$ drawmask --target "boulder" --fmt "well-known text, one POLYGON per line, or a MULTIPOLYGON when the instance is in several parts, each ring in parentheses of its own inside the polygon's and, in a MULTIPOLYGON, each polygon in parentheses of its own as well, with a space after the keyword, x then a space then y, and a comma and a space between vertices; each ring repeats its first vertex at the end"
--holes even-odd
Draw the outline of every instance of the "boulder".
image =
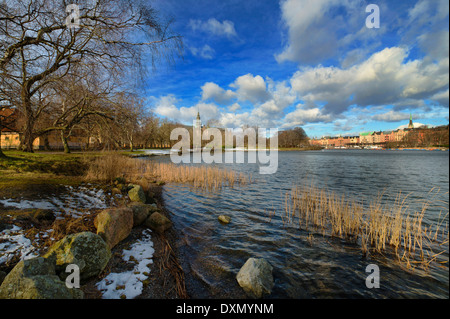
POLYGON ((249 258, 240 270, 236 278, 239 284, 248 295, 254 298, 260 298, 266 294, 270 294, 272 289, 274 285, 272 273, 273 267, 264 259, 249 258))
POLYGON ((68 235, 61 240, 55 243, 44 256, 46 258, 52 261, 56 266, 56 271, 62 280, 64 279, 70 274, 65 272, 66 268, 69 264, 74 264, 78 266, 80 270, 80 280, 83 282, 90 278, 98 276, 105 268, 111 256, 110 250, 105 242, 100 236, 90 232, 82 232, 80 233, 68 235))
POLYGON ((130 186, 133 187, 128 191, 128 195, 131 201, 136 202, 140 202, 145 203, 146 201, 146 197, 143 189, 142 186, 138 185, 131 184, 130 186))
POLYGON ((5 278, 0 287, 0 299, 83 299, 83 292, 78 289, 71 289, 66 286, 65 282, 61 281, 55 272, 55 268, 52 262, 47 259, 40 257, 20 261, 5 278))
POLYGON ((132 209, 133 213, 133 226, 135 227, 140 225, 144 223, 146 219, 150 216, 151 213, 155 211, 153 206, 149 205, 139 202, 132 202, 127 206, 132 209))
POLYGON ((220 215, 218 218, 219 221, 225 224, 227 224, 231 222, 231 217, 224 215, 220 215))
POLYGON ((155 212, 149 216, 147 219, 144 224, 151 229, 159 233, 162 233, 169 229, 172 225, 171 221, 166 217, 158 212, 155 212))
POLYGON ((112 208, 104 210, 95 217, 94 221, 94 225, 97 230, 97 234, 100 235, 107 244, 109 249, 111 249, 124 239, 128 237, 133 227, 133 209, 126 207, 124 208, 112 208))

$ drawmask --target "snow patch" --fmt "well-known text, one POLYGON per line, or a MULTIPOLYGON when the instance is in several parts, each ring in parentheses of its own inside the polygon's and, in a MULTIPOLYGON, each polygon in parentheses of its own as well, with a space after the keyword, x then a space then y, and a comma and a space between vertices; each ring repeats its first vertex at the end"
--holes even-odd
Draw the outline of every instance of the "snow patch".
POLYGON ((67 192, 57 197, 55 196, 39 199, 32 200, 19 199, 21 200, 4 199, 0 199, 0 204, 6 207, 10 207, 16 209, 49 209, 54 211, 58 217, 63 213, 68 214, 74 217, 80 217, 85 214, 84 210, 95 209, 104 209, 108 208, 107 201, 107 197, 105 193, 102 189, 90 189, 86 187, 79 187, 76 189, 70 186, 66 186, 67 192))
POLYGON ((29 239, 25 237, 22 229, 15 225, 10 229, 6 229, 0 232, 0 264, 3 264, 9 261, 15 256, 19 255, 20 260, 24 260, 39 256, 35 251, 35 248, 29 239))
POLYGON ((103 294, 102 299, 120 299, 124 296, 128 299, 132 299, 142 294, 143 286, 143 281, 147 279, 150 272, 149 265, 153 263, 152 259, 154 252, 153 243, 151 239, 151 231, 147 229, 143 231, 141 240, 140 239, 131 246, 129 250, 123 250, 123 260, 127 262, 134 262, 135 265, 133 270, 120 273, 110 273, 95 285, 103 294))

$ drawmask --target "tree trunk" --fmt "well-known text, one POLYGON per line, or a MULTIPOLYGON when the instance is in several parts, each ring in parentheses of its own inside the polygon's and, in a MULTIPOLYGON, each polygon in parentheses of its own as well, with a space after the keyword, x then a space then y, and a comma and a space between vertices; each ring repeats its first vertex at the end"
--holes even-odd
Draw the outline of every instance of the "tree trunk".
POLYGON ((64 149, 64 153, 68 153, 67 154, 71 153, 70 149, 65 132, 64 130, 61 130, 61 138, 63 145, 64 149))
POLYGON ((23 134, 22 147, 22 151, 27 152, 33 153, 34 152, 33 148, 33 144, 35 137, 33 133, 35 118, 34 120, 29 93, 25 85, 22 89, 21 95, 22 107, 24 111, 25 119, 25 124, 23 134))
POLYGON ((33 132, 32 133, 34 124, 32 120, 27 119, 27 122, 24 129, 24 132, 22 144, 22 149, 24 152, 28 152, 32 153, 34 152, 33 147, 33 143, 35 138, 33 132))
POLYGON ((1 131, 2 127, 1 118, 0 116, 0 158, 2 158, 6 157, 2 151, 1 138, 1 131))
POLYGON ((49 151, 51 150, 49 143, 48 136, 48 134, 46 134, 43 136, 44 142, 44 150, 49 151))

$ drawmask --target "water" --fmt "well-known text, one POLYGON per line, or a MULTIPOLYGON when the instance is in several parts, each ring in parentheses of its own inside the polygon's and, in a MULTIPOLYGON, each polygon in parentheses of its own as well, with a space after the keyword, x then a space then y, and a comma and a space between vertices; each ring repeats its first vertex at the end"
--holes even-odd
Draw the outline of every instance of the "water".
MULTIPOLYGON (((449 152, 435 151, 396 151, 332 150, 326 151, 294 152, 280 152, 278 172, 272 175, 259 175, 257 164, 216 164, 225 167, 251 174, 255 180, 252 184, 210 192, 200 191, 185 185, 170 184, 165 186, 163 197, 180 238, 177 246, 182 256, 189 294, 194 298, 246 298, 235 278, 238 271, 249 257, 264 258, 273 265, 275 286, 269 298, 448 298, 449 284, 448 263, 445 269, 434 265, 429 272, 418 269, 409 272, 399 263, 386 256, 378 255, 363 257, 359 248, 356 244, 309 230, 300 230, 297 225, 284 225, 281 216, 285 194, 293 185, 314 182, 316 186, 324 187, 353 199, 364 201, 375 197, 383 191, 385 201, 393 201, 400 190, 407 196, 412 209, 420 209, 422 200, 430 199, 429 191, 434 188, 433 194, 438 194, 436 199, 445 201, 444 210, 448 211, 449 165, 449 152), (380 289, 370 289, 366 287, 366 267, 370 264, 377 264, 380 270, 380 289), (232 222, 227 225, 220 224, 217 219, 220 214, 232 216, 232 222), (270 219, 270 211, 278 212, 270 219)), ((430 207, 424 220, 431 224, 436 222, 440 208, 430 207)), ((445 257, 448 261, 448 243, 445 257)), ((156 160, 169 161, 168 157, 156 160)))

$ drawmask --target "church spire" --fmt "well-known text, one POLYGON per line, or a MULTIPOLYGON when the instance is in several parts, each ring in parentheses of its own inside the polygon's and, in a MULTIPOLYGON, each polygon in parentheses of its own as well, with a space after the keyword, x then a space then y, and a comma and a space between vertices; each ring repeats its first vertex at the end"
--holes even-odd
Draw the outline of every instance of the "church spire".
POLYGON ((412 119, 412 113, 410 113, 410 118, 408 128, 413 129, 411 128, 415 128, 414 127, 412 119))

